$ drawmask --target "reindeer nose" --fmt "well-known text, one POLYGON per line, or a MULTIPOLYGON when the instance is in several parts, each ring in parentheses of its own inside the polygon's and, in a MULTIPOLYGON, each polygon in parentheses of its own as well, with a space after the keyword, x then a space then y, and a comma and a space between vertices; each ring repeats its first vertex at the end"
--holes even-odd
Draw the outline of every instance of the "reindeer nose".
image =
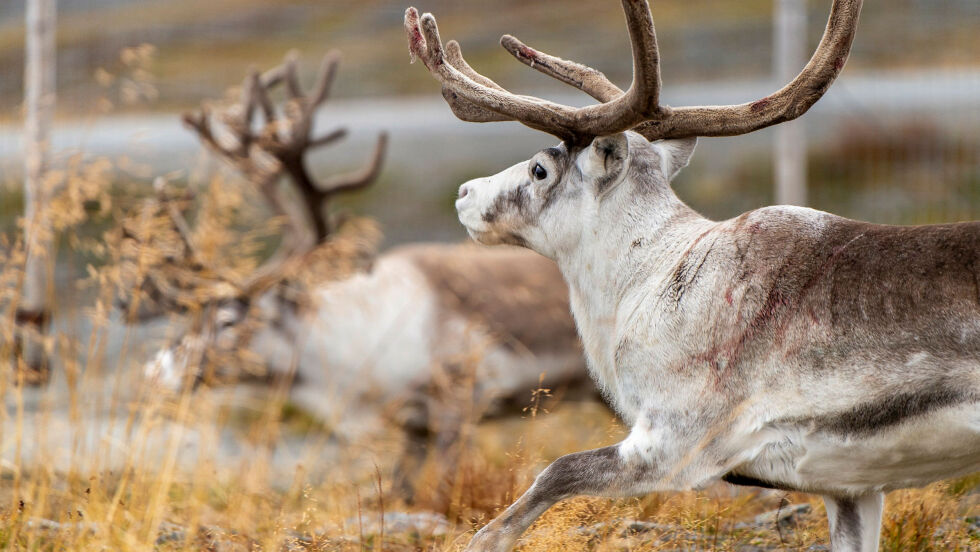
POLYGON ((459 188, 458 195, 458 199, 461 199, 465 197, 469 192, 469 188, 468 184, 464 184, 459 188))

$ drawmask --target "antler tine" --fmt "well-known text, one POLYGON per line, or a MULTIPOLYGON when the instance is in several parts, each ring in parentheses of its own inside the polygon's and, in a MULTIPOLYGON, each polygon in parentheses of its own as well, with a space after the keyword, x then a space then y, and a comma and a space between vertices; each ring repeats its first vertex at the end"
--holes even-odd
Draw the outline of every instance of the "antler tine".
POLYGON ((603 73, 591 67, 572 61, 563 59, 531 48, 512 35, 504 35, 501 39, 501 45, 518 60, 528 66, 546 75, 577 88, 599 101, 608 102, 622 95, 624 91, 607 79, 603 73))
POLYGON ((284 77, 285 67, 281 64, 261 73, 260 78, 261 82, 266 89, 270 89, 281 83, 284 77))
POLYGON ((682 107, 673 109, 672 116, 661 121, 651 121, 635 129, 650 140, 696 136, 730 136, 748 133, 769 126, 794 119, 805 113, 829 88, 844 66, 855 35, 863 0, 834 0, 825 30, 820 43, 809 61, 798 76, 782 88, 771 95, 756 101, 739 105, 682 107))
POLYGON ((609 101, 607 105, 623 100, 633 109, 637 109, 648 118, 659 115, 662 109, 659 105, 659 96, 661 85, 659 50, 651 11, 647 0, 623 0, 622 4, 626 17, 631 44, 633 60, 633 79, 629 90, 615 100, 609 101))
POLYGON ((207 105, 202 105, 200 112, 187 112, 182 115, 182 121, 184 125, 194 131, 208 148, 226 159, 234 158, 235 154, 224 147, 219 143, 215 137, 211 127, 211 115, 210 110, 207 105))
POLYGON ((323 58, 318 79, 312 90, 308 104, 308 109, 313 110, 324 102, 328 98, 330 89, 336 74, 337 67, 341 57, 339 52, 335 50, 331 50, 323 58))
POLYGON ((293 50, 286 54, 284 65, 284 76, 286 84, 287 93, 291 99, 302 98, 302 91, 298 76, 297 62, 299 53, 293 50))
MULTIPOLYGON (((511 35, 504 35, 501 39, 501 45, 519 61, 549 76, 580 89, 599 101, 609 101, 623 94, 622 90, 606 78, 604 74, 590 67, 571 61, 566 60, 532 49, 511 35)), ((504 116, 461 99, 450 88, 443 86, 443 96, 457 117, 467 122, 490 122, 511 120, 504 116)), ((497 83, 473 70, 464 59, 457 41, 451 40, 445 44, 445 52, 447 61, 463 73, 476 82, 504 91, 497 83)))
POLYGON ((203 140, 210 145, 213 141, 209 126, 206 110, 203 106, 201 112, 186 112, 182 114, 181 119, 185 126, 193 130, 203 140))
MULTIPOLYGON (((223 124, 226 131, 234 135, 235 146, 231 148, 222 145, 218 150, 223 156, 236 156, 236 163, 241 161, 241 157, 246 154, 255 138, 252 129, 254 117, 254 112, 262 86, 254 67, 242 82, 239 102, 218 113, 218 117, 223 124)), ((215 136, 215 142, 221 144, 220 136, 215 136)), ((204 113, 204 120, 207 120, 209 113, 204 113)))
MULTIPOLYGON (((250 83, 248 90, 252 93, 245 107, 250 111, 257 105, 262 111, 265 124, 273 123, 276 119, 276 114, 269 97, 267 90, 273 84, 268 84, 256 69, 252 69, 247 78, 250 83)), ((278 74, 285 72, 281 69, 277 68, 273 70, 278 74)), ((278 79, 270 79, 271 83, 278 79)))
POLYGON ((662 115, 663 110, 656 104, 659 93, 659 59, 651 16, 645 0, 622 0, 633 45, 634 69, 634 82, 626 93, 606 103, 576 108, 539 99, 520 96, 480 84, 452 65, 445 62, 443 49, 435 19, 431 14, 418 15, 416 10, 408 8, 405 21, 413 53, 419 56, 434 76, 464 100, 523 123, 528 126, 551 133, 565 140, 582 141, 593 136, 617 132, 631 128, 649 118, 662 115))
MULTIPOLYGON (((444 98, 455 115, 462 120, 470 122, 484 122, 507 121, 509 118, 460 98, 448 86, 443 86, 442 91, 444 98)), ((463 57, 458 43, 454 40, 450 40, 446 45, 445 51, 447 62, 475 82, 502 91, 506 90, 490 79, 478 73, 470 67, 463 57)))
POLYGON ((253 121, 255 95, 254 88, 262 83, 257 79, 251 78, 251 74, 243 81, 241 91, 240 104, 242 111, 242 126, 247 129, 251 129, 253 121))
POLYGON ((371 184, 379 175, 387 149, 388 136, 386 132, 382 132, 379 136, 369 163, 357 171, 339 175, 329 178, 318 187, 324 201, 336 194, 363 188, 371 184))
POLYGON ((535 101, 481 84, 471 79, 444 59, 444 51, 435 19, 431 14, 427 13, 419 17, 417 10, 410 8, 406 12, 405 24, 410 36, 410 47, 414 55, 421 58, 428 70, 447 88, 467 102, 500 114, 511 120, 517 120, 530 127, 551 133, 563 139, 573 140, 577 133, 570 123, 574 109, 542 100, 535 101))
POLYGON ((342 127, 332 131, 329 133, 316 139, 311 140, 308 145, 308 149, 312 149, 328 145, 343 138, 348 134, 348 129, 342 127))

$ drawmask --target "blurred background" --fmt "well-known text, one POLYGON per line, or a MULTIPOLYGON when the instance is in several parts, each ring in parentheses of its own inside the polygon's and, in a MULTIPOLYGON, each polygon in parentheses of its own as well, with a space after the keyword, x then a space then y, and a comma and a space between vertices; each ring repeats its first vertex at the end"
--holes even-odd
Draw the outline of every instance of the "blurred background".
MULTIPOLYGON (((38 280, 51 318, 45 347, 53 360, 54 385, 5 395, 7 376, 0 381, 0 397, 5 402, 0 428, 0 473, 20 481, 22 464, 38 454, 36 435, 68 440, 66 425, 50 425, 42 413, 72 411, 72 421, 88 428, 75 434, 70 450, 121 451, 144 404, 136 400, 138 377, 120 381, 118 374, 131 373, 188 324, 178 317, 128 327, 109 288, 118 285, 110 268, 120 262, 119 221, 136 216, 154 195, 153 180, 163 176, 173 189, 196 192, 196 234, 204 242, 220 223, 240 237, 263 226, 271 213, 255 192, 225 193, 246 180, 219 162, 181 122, 181 114, 232 94, 250 69, 269 70, 295 49, 304 86, 313 83, 323 54, 335 48, 343 57, 330 99, 316 115, 316 135, 344 125, 351 132, 342 143, 310 153, 311 172, 325 176, 359 168, 369 161, 379 132, 389 132, 389 147, 377 183, 360 193, 339 198, 334 208, 376 219, 383 233, 381 249, 416 241, 463 242, 466 238, 452 208, 459 183, 497 172, 554 143, 554 138, 514 123, 473 124, 456 120, 441 98, 438 84, 420 64, 411 65, 401 19, 411 0, 58 0, 55 38, 54 105, 49 136, 41 141, 48 158, 42 180, 53 198, 50 258, 35 278, 24 268, 23 223, 29 142, 25 133, 25 0, 0 1, 0 311, 0 352, 6 353, 25 303, 20 284, 38 280), (75 383, 81 372, 94 372, 93 393, 79 403, 75 383), (206 220, 205 207, 219 214, 206 220)), ((701 139, 692 163, 673 183, 679 196, 708 217, 722 219, 771 203, 798 203, 853 218, 888 224, 919 224, 980 219, 980 3, 976 0, 867 0, 847 66, 825 97, 798 121, 739 137, 701 139)), ((815 47, 826 22, 829 0, 658 0, 653 7, 662 60, 662 102, 671 106, 739 103, 762 98, 795 76, 815 47)), ((498 45, 500 34, 511 33, 535 48, 597 68, 624 89, 629 85, 632 59, 621 9, 612 0, 418 0, 417 8, 437 14, 443 39, 458 39, 471 66, 512 91, 584 106, 591 99, 518 63, 498 45)), ((293 430, 260 437, 234 414, 208 412, 222 427, 188 430, 183 438, 193 441, 167 462, 193 447, 207 448, 231 464, 261 457, 274 468, 278 492, 292 484, 304 494, 301 462, 323 461, 323 449, 307 450, 312 423, 293 417, 293 430)), ((507 425, 496 439, 497 482, 506 480, 480 515, 491 512, 531 479, 538 465, 526 458, 549 459, 574 445, 533 453, 508 448, 522 429, 507 425), (519 478, 507 465, 515 458, 524 458, 519 478)), ((534 427, 542 437, 577 426, 591 431, 581 442, 611 441, 619 430, 611 416, 588 415, 534 427)), ((161 421, 154 450, 172 450, 172 427, 161 421)), ((248 254, 259 259, 273 250, 274 238, 251 243, 248 254)), ((234 258, 234 237, 222 236, 214 246, 234 258)), ((87 500, 88 490, 82 483, 61 501, 87 500)), ((268 504, 241 514, 243 528, 252 523, 268 504)), ((154 513, 143 535, 153 535, 163 515, 154 513)), ((221 494, 200 471, 210 501, 221 494)), ((145 492, 153 506, 167 490, 145 492)), ((373 470, 359 482, 373 486, 373 470)), ((482 477, 488 468, 479 464, 472 472, 482 477)), ((692 498, 691 512, 704 504, 692 498)), ((117 497, 114 485, 104 502, 117 497)))

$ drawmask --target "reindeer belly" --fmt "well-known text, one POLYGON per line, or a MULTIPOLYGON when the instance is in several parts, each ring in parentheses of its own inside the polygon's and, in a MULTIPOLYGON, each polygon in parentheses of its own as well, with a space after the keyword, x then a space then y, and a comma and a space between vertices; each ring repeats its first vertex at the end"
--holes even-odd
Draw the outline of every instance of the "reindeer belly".
POLYGON ((887 490, 924 485, 935 481, 980 471, 980 402, 943 409, 909 419, 892 426, 860 434, 844 434, 797 425, 766 429, 766 444, 754 458, 732 470, 725 478, 733 482, 765 483, 773 487, 832 494, 858 494, 872 490, 887 490))

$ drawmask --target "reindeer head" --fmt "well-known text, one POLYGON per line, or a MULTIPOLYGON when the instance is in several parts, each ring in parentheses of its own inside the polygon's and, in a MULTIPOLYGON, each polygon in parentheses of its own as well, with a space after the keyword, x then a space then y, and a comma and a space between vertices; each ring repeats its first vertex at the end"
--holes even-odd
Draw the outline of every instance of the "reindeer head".
POLYGON ((352 217, 334 229, 328 239, 311 250, 276 264, 276 270, 259 270, 246 282, 217 282, 208 298, 186 317, 188 324, 183 334, 159 351, 145 366, 144 372, 147 377, 175 390, 205 382, 212 383, 281 377, 295 368, 296 347, 305 323, 317 307, 316 288, 328 282, 338 281, 370 269, 380 237, 376 224, 368 219, 352 217))
POLYGON ((484 243, 515 243, 529 246, 548 256, 573 245, 580 235, 605 217, 613 217, 624 201, 635 203, 644 191, 673 198, 667 183, 689 160, 696 136, 731 136, 750 132, 801 116, 823 95, 844 65, 854 36, 861 0, 835 0, 821 43, 808 64, 794 80, 769 96, 750 103, 725 106, 670 107, 660 104, 660 58, 650 7, 644 0, 622 0, 633 53, 633 82, 625 92, 595 69, 532 49, 511 35, 503 35, 501 45, 522 63, 591 95, 600 103, 577 108, 529 96, 513 94, 469 66, 455 40, 443 45, 434 16, 407 9, 405 23, 412 60, 418 58, 442 85, 444 97, 458 118, 471 122, 517 121, 560 138, 562 143, 492 177, 471 181, 461 186, 457 203, 460 219, 473 237, 484 243))
POLYGON ((634 204, 639 196, 659 198, 672 197, 668 182, 689 162, 697 139, 668 140, 651 143, 637 133, 625 132, 594 139, 590 144, 578 147, 564 143, 538 152, 534 157, 493 176, 471 180, 460 187, 456 206, 460 221, 474 239, 488 245, 505 243, 526 246, 552 258, 557 252, 574 248, 584 232, 621 216, 627 206, 634 204))
POLYGON ((270 291, 254 302, 244 296, 211 302, 203 307, 184 334, 157 352, 144 367, 144 376, 172 392, 195 387, 200 384, 254 378, 265 379, 274 374, 283 374, 289 371, 288 356, 269 354, 256 354, 255 348, 282 343, 280 348, 285 348, 295 340, 292 329, 277 322, 283 318, 297 313, 280 311, 295 307, 279 301, 276 292, 270 291), (277 364, 276 359, 286 359, 277 364))
MULTIPOLYGON (((244 175, 267 200, 273 213, 288 221, 280 248, 250 274, 236 277, 235 271, 210 266, 197 250, 190 226, 174 203, 162 200, 185 251, 185 263, 196 273, 206 273, 208 292, 193 294, 207 299, 196 306, 189 330, 146 365, 145 374, 175 389, 208 376, 220 378, 227 375, 281 373, 288 369, 296 335, 291 323, 302 316, 311 279, 340 279, 370 265, 379 236, 376 225, 364 219, 335 220, 327 210, 329 202, 336 194, 364 189, 379 176, 388 136, 380 135, 370 163, 360 170, 318 181, 307 171, 306 152, 346 136, 346 129, 337 129, 318 138, 312 137, 314 114, 327 98, 339 56, 331 51, 324 59, 319 77, 312 91, 304 95, 299 82, 295 56, 290 54, 283 65, 263 74, 253 71, 243 83, 240 102, 215 111, 206 105, 197 113, 184 115, 184 121, 213 153, 244 175), (281 108, 271 105, 268 89, 280 83, 286 84, 286 102, 281 108), (293 185, 295 203, 281 197, 279 181, 284 174, 293 185), (256 132, 253 122, 255 112, 261 112, 265 122, 256 132)), ((184 291, 177 286, 153 285, 152 290, 184 291)), ((190 301, 163 299, 161 305, 186 305, 190 301)))

